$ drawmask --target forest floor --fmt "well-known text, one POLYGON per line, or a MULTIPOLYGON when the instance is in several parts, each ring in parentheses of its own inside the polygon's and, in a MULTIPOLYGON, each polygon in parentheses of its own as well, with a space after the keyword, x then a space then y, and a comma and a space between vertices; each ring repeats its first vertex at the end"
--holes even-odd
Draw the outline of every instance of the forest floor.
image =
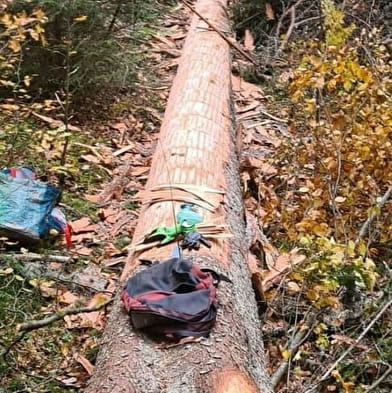
MULTIPOLYGON (((157 22, 153 32, 139 47, 146 57, 138 73, 138 81, 129 92, 116 98, 104 120, 99 117, 73 125, 74 133, 68 152, 68 159, 75 171, 66 180, 61 206, 73 228, 73 246, 69 249, 63 247, 60 240, 34 255, 26 250, 13 254, 7 241, 1 238, 0 293, 0 352, 0 392, 77 392, 83 387, 93 371, 101 335, 127 252, 138 216, 139 206, 132 198, 145 184, 169 93, 191 12, 185 6, 176 6, 157 22), (47 319, 59 310, 74 310, 54 322, 47 319), (33 320, 43 320, 41 328, 34 327, 33 320)), ((261 223, 291 190, 295 180, 278 176, 285 159, 274 154, 292 138, 292 106, 278 81, 292 77, 293 69, 285 62, 273 76, 254 77, 253 65, 233 48, 233 94, 237 120, 241 178, 249 239, 249 263, 261 320, 260 326, 264 339, 268 362, 267 367, 277 391, 310 391, 317 382, 323 382, 319 391, 342 392, 389 391, 392 358, 391 343, 390 285, 392 277, 387 257, 379 252, 377 282, 372 289, 356 289, 347 302, 341 300, 345 294, 337 288, 327 290, 310 281, 304 284, 308 278, 303 271, 311 271, 320 267, 307 255, 305 242, 302 249, 273 234, 274 225, 264 227, 261 223)), ((47 151, 47 162, 33 162, 43 176, 60 148, 53 136, 63 124, 50 115, 36 118, 34 132, 51 131, 35 148, 47 151)), ((22 137, 12 154, 32 163, 23 147, 26 136, 22 137)), ((306 178, 300 178, 299 195, 308 195, 313 186, 306 178)), ((243 50, 251 54, 254 49, 249 37, 242 44, 243 50)))

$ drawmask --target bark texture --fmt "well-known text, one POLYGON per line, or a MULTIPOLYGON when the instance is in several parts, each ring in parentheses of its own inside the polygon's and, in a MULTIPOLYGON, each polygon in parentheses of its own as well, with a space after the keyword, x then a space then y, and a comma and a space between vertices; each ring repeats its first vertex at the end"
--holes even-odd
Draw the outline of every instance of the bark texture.
MULTIPOLYGON (((227 224, 231 239, 215 239, 211 250, 202 250, 185 256, 203 265, 228 275, 234 284, 222 283, 218 289, 218 312, 217 323, 210 337, 199 342, 163 349, 147 337, 132 328, 119 300, 115 301, 104 337, 93 376, 85 392, 92 393, 265 393, 272 392, 264 369, 264 355, 256 304, 247 266, 243 207, 238 175, 238 165, 235 149, 235 136, 231 95, 230 48, 226 42, 204 22, 194 15, 184 47, 177 75, 173 84, 150 174, 143 197, 144 206, 141 212, 132 245, 132 250, 122 277, 123 282, 137 268, 139 258, 157 258, 162 260, 169 259, 173 245, 141 251, 138 245, 144 236, 159 225, 173 225, 173 200, 177 201, 174 210, 179 206, 179 201, 197 201, 202 208, 205 224, 227 224)), ((228 28, 225 10, 227 0, 199 0, 196 4, 197 10, 215 26, 226 33, 228 28)))

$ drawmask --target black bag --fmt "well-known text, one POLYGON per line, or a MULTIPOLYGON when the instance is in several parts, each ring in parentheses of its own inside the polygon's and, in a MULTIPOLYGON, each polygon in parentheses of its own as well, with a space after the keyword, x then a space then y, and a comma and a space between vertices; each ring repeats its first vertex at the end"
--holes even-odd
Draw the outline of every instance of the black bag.
POLYGON ((215 303, 216 297, 216 287, 221 279, 229 281, 229 279, 209 269, 201 269, 197 264, 178 258, 174 258, 164 262, 160 263, 137 274, 129 279, 123 292, 121 298, 135 328, 144 330, 156 335, 178 338, 187 336, 204 337, 208 336, 215 322, 217 312, 215 303))

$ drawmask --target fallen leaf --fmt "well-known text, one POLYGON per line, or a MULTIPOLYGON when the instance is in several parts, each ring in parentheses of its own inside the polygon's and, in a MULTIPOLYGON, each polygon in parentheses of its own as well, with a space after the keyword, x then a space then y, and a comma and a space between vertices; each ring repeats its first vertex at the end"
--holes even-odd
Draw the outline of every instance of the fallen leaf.
POLYGON ((65 378, 58 377, 60 378, 55 378, 59 381, 66 386, 75 386, 75 383, 78 381, 77 378, 73 377, 65 378))
MULTIPOLYGON (((64 123, 62 121, 54 119, 50 117, 38 114, 39 113, 32 112, 33 115, 45 122, 51 125, 52 125, 56 128, 65 127, 64 123)), ((71 131, 81 131, 81 129, 75 126, 68 124, 68 129, 71 131)))
POLYGON ((75 353, 73 357, 75 361, 82 365, 89 375, 92 375, 94 368, 94 367, 89 360, 82 355, 78 353, 75 353))
POLYGON ((31 279, 30 281, 29 279, 29 284, 34 287, 39 289, 40 292, 43 297, 48 297, 46 298, 54 297, 58 294, 58 290, 59 289, 51 287, 56 283, 53 281, 48 281, 37 279, 31 279))
POLYGON ((135 145, 134 144, 130 144, 130 145, 123 147, 122 148, 118 150, 113 153, 113 156, 116 157, 125 153, 129 151, 130 150, 134 149, 135 145))
POLYGON ((300 292, 301 290, 301 289, 297 283, 292 281, 289 281, 287 284, 287 288, 289 292, 296 293, 300 292))
POLYGON ((363 350, 367 350, 370 348, 369 347, 363 344, 357 343, 353 338, 343 335, 338 334, 334 334, 331 336, 333 340, 332 339, 331 344, 338 344, 343 343, 348 345, 357 347, 359 349, 363 350))
POLYGON ((77 254, 83 256, 87 256, 91 255, 91 254, 93 250, 90 248, 85 247, 81 246, 82 247, 76 247, 74 251, 77 254))
POLYGON ((260 102, 256 101, 254 101, 249 104, 245 106, 239 106, 236 110, 237 114, 241 114, 247 112, 248 112, 255 109, 260 106, 260 102))
POLYGON ((62 303, 69 304, 69 305, 73 304, 80 299, 79 298, 79 297, 73 294, 69 291, 67 291, 63 293, 58 297, 59 302, 62 303))
POLYGON ((150 169, 150 167, 134 167, 136 168, 132 168, 130 173, 131 173, 132 176, 140 176, 147 173, 150 169))
POLYGON ((84 15, 74 18, 74 22, 83 22, 87 20, 88 18, 88 16, 84 15))
POLYGON ((99 195, 95 195, 85 194, 84 197, 84 199, 90 202, 94 203, 98 203, 99 201, 99 195))
POLYGON ((98 215, 101 220, 104 220, 109 216, 116 214, 117 210, 116 210, 111 207, 107 207, 109 208, 102 208, 98 210, 98 215))
MULTIPOLYGON (((98 330, 102 330, 105 325, 105 309, 87 313, 82 313, 78 315, 80 322, 80 326, 85 327, 92 327, 98 330)), ((105 293, 97 293, 89 302, 87 306, 92 307, 104 302, 109 299, 110 295, 105 293)))
POLYGON ((84 217, 82 218, 77 220, 70 223, 71 226, 74 233, 78 233, 80 232, 89 225, 90 225, 91 221, 90 218, 86 217, 84 217))
POLYGON ((84 154, 86 155, 81 155, 81 158, 87 162, 93 163, 95 164, 99 164, 100 162, 100 161, 95 155, 91 154, 84 154))
POLYGON ((334 199, 335 201, 335 202, 339 203, 343 203, 346 199, 345 197, 339 196, 334 199))
POLYGON ((234 75, 233 74, 231 78, 232 80, 232 86, 234 91, 239 93, 243 96, 250 99, 264 98, 264 94, 259 86, 256 85, 245 81, 245 80, 240 77, 234 75))
POLYGON ((127 129, 128 128, 126 124, 122 122, 117 122, 119 123, 116 123, 109 126, 121 132, 125 132, 127 129))
POLYGON ((14 104, 2 104, 1 103, 0 108, 7 111, 15 111, 19 110, 19 106, 14 104))

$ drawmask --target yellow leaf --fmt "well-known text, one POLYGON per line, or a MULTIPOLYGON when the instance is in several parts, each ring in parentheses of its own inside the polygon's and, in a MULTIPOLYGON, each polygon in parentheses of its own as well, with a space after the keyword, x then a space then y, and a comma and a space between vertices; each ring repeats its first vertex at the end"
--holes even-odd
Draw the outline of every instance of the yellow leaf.
POLYGON ((329 226, 325 223, 321 223, 315 225, 311 228, 313 233, 318 236, 327 236, 329 235, 331 230, 330 230, 329 226))
POLYGON ((78 17, 74 19, 74 22, 83 22, 87 20, 89 18, 85 15, 78 17))
POLYGON ((289 281, 287 284, 287 288, 289 292, 291 292, 296 293, 301 291, 301 289, 298 284, 292 281, 289 281))
POLYGON ((302 273, 301 275, 299 272, 295 272, 291 274, 292 279, 299 281, 302 281, 303 279, 302 273))
POLYGON ((317 306, 322 307, 326 307, 330 306, 334 308, 337 308, 340 304, 339 300, 336 297, 332 296, 327 296, 320 298, 318 302, 317 301, 317 306))
POLYGON ((29 30, 29 32, 32 39, 33 37, 33 40, 38 41, 39 39, 39 34, 36 30, 32 29, 29 30))
POLYGON ((291 355, 291 351, 288 349, 286 349, 280 348, 280 351, 282 356, 285 360, 289 360, 291 355))
POLYGON ((6 27, 10 26, 12 24, 12 20, 10 14, 6 13, 5 13, 1 16, 0 21, 0 23, 6 27))
POLYGON ((15 111, 19 110, 19 106, 14 104, 0 104, 0 109, 2 109, 8 111, 15 111))
POLYGON ((9 267, 8 268, 1 270, 0 271, 0 276, 7 275, 8 275, 14 272, 13 268, 9 267))
POLYGON ((8 47, 15 53, 20 52, 21 48, 20 42, 18 40, 14 39, 10 41, 9 40, 8 47))
POLYGON ((23 81, 25 85, 25 86, 29 87, 30 86, 31 78, 29 75, 27 75, 24 77, 24 81, 23 81))
POLYGON ((316 301, 319 297, 319 295, 316 291, 311 289, 312 290, 310 290, 306 293, 306 297, 310 300, 312 301, 316 301))
POLYGON ((351 90, 352 86, 352 85, 351 81, 348 80, 343 83, 344 90, 348 92, 349 91, 351 90))

